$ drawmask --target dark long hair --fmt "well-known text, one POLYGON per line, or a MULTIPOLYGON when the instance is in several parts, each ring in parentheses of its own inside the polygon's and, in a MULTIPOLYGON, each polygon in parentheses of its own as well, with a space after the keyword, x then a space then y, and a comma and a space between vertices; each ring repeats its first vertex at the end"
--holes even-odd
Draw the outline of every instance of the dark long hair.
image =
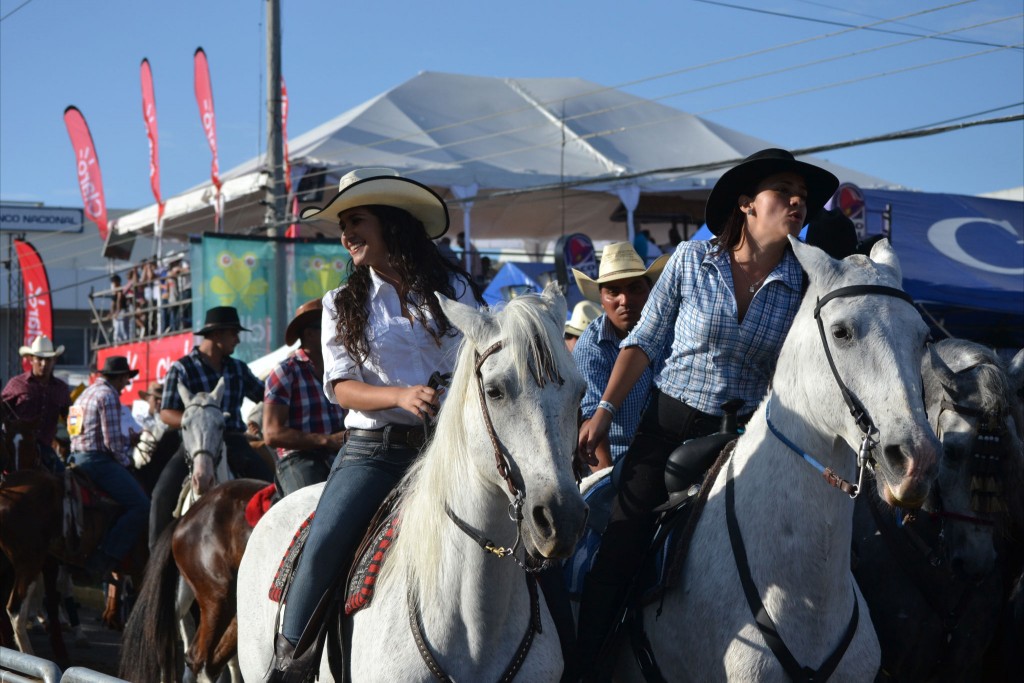
MULTIPOLYGON (((384 205, 368 205, 363 207, 377 218, 382 228, 382 236, 387 247, 389 264, 395 269, 405 289, 398 294, 410 304, 410 309, 432 336, 437 344, 453 330, 433 292, 439 292, 449 298, 457 298, 457 293, 451 281, 451 274, 458 274, 472 289, 474 297, 482 305, 483 300, 479 289, 465 270, 440 254, 434 243, 428 238, 423 223, 403 209, 384 205), (428 307, 437 329, 428 326, 421 305, 428 307)), ((366 333, 369 312, 368 301, 371 284, 370 267, 356 266, 350 261, 348 283, 335 294, 334 303, 338 312, 336 338, 356 362, 364 362, 370 352, 366 333)))
POLYGON ((740 242, 743 235, 743 230, 745 223, 745 215, 737 204, 732 210, 728 217, 723 224, 723 228, 719 235, 713 240, 713 253, 730 253, 740 242))

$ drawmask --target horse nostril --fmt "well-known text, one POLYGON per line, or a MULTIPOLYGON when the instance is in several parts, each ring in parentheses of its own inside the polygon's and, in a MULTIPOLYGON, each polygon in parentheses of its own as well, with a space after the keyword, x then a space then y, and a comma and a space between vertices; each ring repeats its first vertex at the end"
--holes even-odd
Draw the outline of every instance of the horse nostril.
POLYGON ((550 516, 546 508, 542 506, 534 506, 532 513, 533 521, 539 532, 546 537, 553 535, 553 524, 550 516))
POLYGON ((906 457, 902 449, 899 445, 891 444, 883 447, 883 456, 890 467, 897 476, 905 476, 907 467, 907 462, 906 457))

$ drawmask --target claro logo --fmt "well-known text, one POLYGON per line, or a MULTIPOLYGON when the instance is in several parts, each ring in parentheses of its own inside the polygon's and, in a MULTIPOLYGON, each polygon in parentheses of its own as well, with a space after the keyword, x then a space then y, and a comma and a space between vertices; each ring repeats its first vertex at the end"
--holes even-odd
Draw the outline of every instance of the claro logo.
POLYGON ((95 221, 103 212, 103 198, 98 184, 94 183, 92 176, 92 168, 97 167, 97 161, 91 146, 87 146, 79 150, 77 170, 80 187, 86 214, 95 221))
POLYGON ((1018 244, 1024 243, 1024 238, 1012 224, 1004 220, 998 220, 982 217, 958 217, 941 220, 935 223, 930 227, 927 234, 929 242, 939 251, 948 257, 966 265, 995 274, 1006 275, 1024 275, 1024 267, 1009 267, 988 263, 967 252, 961 245, 957 235, 958 231, 967 224, 987 223, 995 226, 1015 237, 1018 244))

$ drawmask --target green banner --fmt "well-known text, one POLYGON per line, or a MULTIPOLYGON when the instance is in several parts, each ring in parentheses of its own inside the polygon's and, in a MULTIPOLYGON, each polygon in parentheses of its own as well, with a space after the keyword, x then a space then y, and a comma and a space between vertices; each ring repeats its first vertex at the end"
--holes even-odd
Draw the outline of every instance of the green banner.
POLYGON ((284 344, 284 330, 298 306, 313 298, 320 298, 328 291, 341 285, 347 277, 350 258, 346 250, 336 241, 297 241, 207 234, 191 245, 193 285, 193 317, 195 329, 200 329, 207 309, 217 306, 235 306, 243 325, 251 331, 241 333, 241 341, 233 356, 247 362, 260 358, 284 344))

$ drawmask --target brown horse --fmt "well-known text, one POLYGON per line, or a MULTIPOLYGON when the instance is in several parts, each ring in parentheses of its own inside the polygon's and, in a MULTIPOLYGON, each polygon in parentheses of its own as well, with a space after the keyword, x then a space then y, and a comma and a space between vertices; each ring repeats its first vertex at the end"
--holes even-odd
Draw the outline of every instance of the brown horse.
MULTIPOLYGON (((161 535, 153 549, 136 605, 126 625, 121 650, 120 677, 134 681, 177 680, 178 665, 175 622, 182 620, 182 636, 187 642, 186 662, 200 681, 215 681, 237 652, 236 585, 238 567, 252 530, 245 518, 246 504, 268 483, 252 479, 240 479, 221 484, 205 494, 179 519, 174 521, 161 535), (189 610, 193 597, 199 608, 199 624, 193 635, 185 624, 190 620, 189 610)), ((241 681, 237 666, 231 666, 232 681, 241 681)))
POLYGON ((40 468, 31 466, 39 462, 39 454, 34 434, 34 424, 15 420, 4 421, 2 459, 4 470, 0 484, 0 599, 4 604, 4 612, 0 617, 0 645, 31 654, 32 648, 28 636, 22 606, 32 583, 42 574, 45 591, 44 603, 47 614, 49 639, 58 665, 65 669, 70 663, 60 626, 59 613, 60 596, 57 587, 58 562, 49 552, 50 541, 61 536, 61 504, 63 491, 60 479, 40 468))

